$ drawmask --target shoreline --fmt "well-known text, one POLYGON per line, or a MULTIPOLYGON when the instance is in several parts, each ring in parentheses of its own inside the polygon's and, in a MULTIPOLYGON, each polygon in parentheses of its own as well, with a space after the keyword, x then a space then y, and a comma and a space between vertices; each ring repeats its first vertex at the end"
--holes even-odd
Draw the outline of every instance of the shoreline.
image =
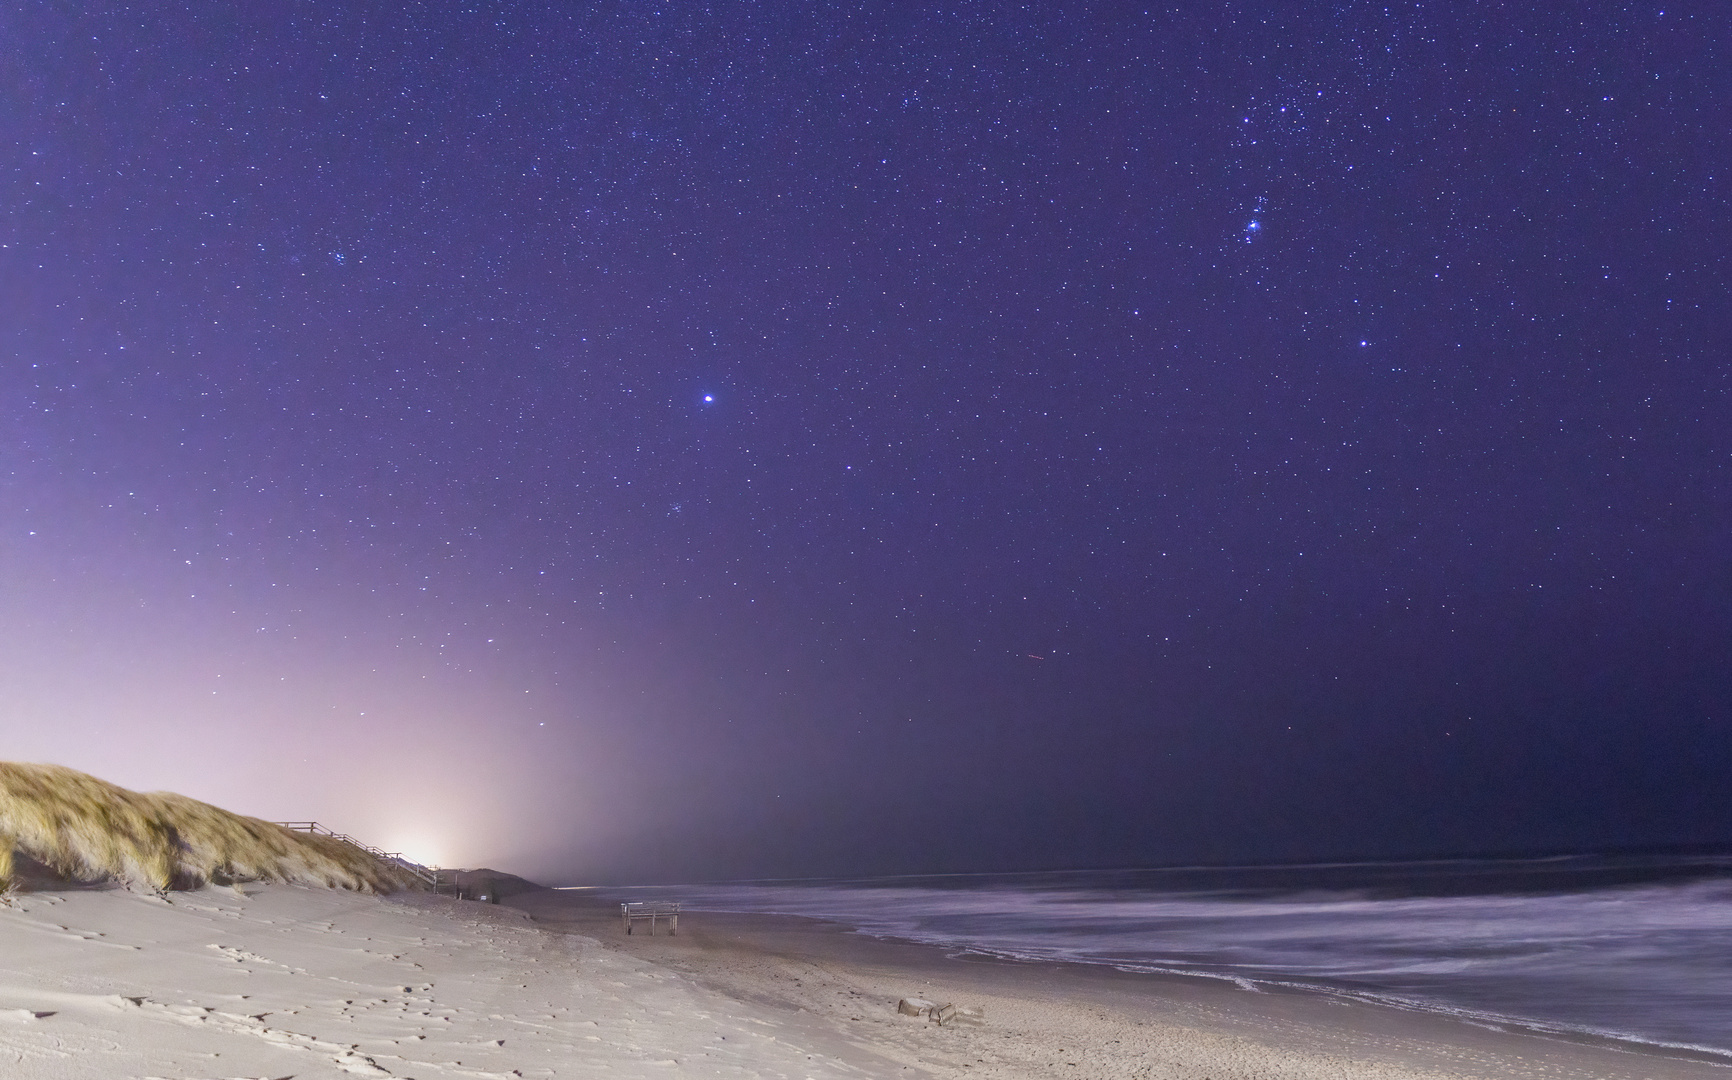
POLYGON ((616 904, 599 896, 540 890, 510 897, 498 906, 412 892, 385 897, 301 886, 255 884, 164 895, 95 888, 19 894, 0 907, 0 1073, 81 1080, 128 1076, 363 1076, 386 1080, 557 1080, 562 1077, 673 1075, 730 1080, 857 1080, 861 1078, 1203 1080, 1732 1080, 1725 1066, 1509 1031, 1304 991, 1250 992, 1218 980, 1051 961, 1020 961, 855 933, 843 924, 795 916, 687 912, 676 935, 623 934, 616 904), (944 1026, 896 1011, 905 996, 959 1007, 944 1026))
POLYGON ((602 947, 671 969, 751 1009, 797 1025, 818 1046, 847 1059, 850 1052, 897 1063, 904 1074, 1018 1078, 1054 1076, 1225 1077, 1604 1078, 1611 1080, 1687 1080, 1732 1077, 1732 1063, 1707 1053, 1574 1032, 1549 1032, 1296 986, 1264 985, 1253 991, 1207 975, 1131 972, 1104 965, 1012 959, 914 941, 869 937, 839 923, 793 915, 686 912, 679 937, 623 934, 616 903, 586 890, 546 890, 507 898, 503 905, 525 911, 542 930, 593 937, 602 947), (915 996, 984 1010, 984 1023, 940 1026, 895 1014, 897 999, 915 996))

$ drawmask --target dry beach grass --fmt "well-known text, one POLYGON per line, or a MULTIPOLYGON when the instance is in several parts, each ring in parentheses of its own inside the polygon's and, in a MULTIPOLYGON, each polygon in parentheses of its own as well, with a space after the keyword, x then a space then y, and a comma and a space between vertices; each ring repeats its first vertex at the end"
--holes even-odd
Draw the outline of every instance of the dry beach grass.
POLYGON ((177 794, 133 792, 72 769, 54 765, 0 762, 0 893, 16 888, 15 850, 71 880, 109 880, 158 892, 242 881, 268 881, 383 893, 420 887, 415 877, 341 841, 294 832, 266 821, 235 814, 177 794))

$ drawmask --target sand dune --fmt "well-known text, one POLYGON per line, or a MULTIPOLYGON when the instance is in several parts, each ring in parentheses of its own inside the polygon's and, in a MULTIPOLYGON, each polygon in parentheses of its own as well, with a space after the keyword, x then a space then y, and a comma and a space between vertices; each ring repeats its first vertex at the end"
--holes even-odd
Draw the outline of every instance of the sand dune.
POLYGON ((297 832, 172 793, 136 793, 63 766, 0 762, 0 893, 15 886, 15 849, 35 868, 47 868, 55 876, 74 880, 115 881, 160 892, 199 887, 207 883, 266 880, 382 893, 421 887, 421 882, 410 873, 340 840, 297 832))

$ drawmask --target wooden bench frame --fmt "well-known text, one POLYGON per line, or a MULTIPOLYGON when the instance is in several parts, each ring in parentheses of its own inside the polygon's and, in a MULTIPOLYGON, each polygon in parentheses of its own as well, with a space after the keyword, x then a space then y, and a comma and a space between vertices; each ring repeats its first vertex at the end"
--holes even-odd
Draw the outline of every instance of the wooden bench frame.
POLYGON ((665 918, 670 921, 670 933, 676 936, 681 904, 677 902, 650 902, 621 902, 622 922, 628 935, 632 933, 632 925, 634 921, 647 919, 650 923, 650 932, 654 937, 657 920, 665 918))

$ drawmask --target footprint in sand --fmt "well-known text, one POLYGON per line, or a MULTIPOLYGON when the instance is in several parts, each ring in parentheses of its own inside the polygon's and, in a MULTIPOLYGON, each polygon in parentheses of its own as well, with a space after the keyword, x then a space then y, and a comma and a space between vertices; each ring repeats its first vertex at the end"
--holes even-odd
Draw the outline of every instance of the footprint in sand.
POLYGON ((356 1048, 328 1042, 306 1034, 268 1026, 264 1021, 264 1015, 246 1016, 224 1013, 210 1007, 168 1005, 143 997, 123 997, 118 999, 122 1005, 140 1009, 147 1014, 198 1027, 209 1027, 235 1034, 249 1035, 275 1045, 291 1047, 322 1055, 344 1073, 371 1078, 392 1078, 393 1074, 356 1048))
POLYGON ((35 931, 70 940, 130 951, 140 951, 140 946, 120 943, 106 940, 106 935, 99 932, 79 930, 65 925, 26 919, 12 925, 22 925, 35 931))
POLYGON ((218 952, 237 963, 254 963, 276 968, 298 975, 311 974, 305 970, 277 962, 251 952, 231 946, 213 943, 206 947, 218 952))

